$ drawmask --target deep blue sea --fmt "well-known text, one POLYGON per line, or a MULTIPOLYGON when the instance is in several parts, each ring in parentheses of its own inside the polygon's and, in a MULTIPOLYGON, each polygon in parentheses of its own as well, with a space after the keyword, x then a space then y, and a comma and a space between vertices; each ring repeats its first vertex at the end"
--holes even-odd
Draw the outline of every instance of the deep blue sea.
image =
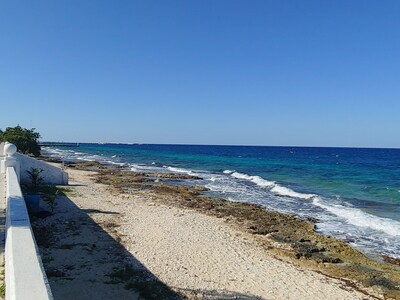
POLYGON ((174 145, 80 144, 79 147, 46 147, 42 150, 55 157, 61 157, 67 160, 91 160, 124 165, 133 171, 150 172, 171 172, 193 174, 204 178, 196 184, 207 186, 210 195, 224 198, 233 201, 257 203, 268 209, 297 214, 302 217, 312 217, 318 219, 317 227, 319 231, 347 241, 355 247, 373 256, 383 254, 400 258, 400 149, 325 148, 301 147, 210 146, 174 145))

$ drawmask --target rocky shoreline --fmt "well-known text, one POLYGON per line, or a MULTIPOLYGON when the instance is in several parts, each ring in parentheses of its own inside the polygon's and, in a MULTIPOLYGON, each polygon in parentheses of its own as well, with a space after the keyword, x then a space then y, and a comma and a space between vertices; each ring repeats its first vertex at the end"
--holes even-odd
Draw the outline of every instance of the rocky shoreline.
POLYGON ((398 260, 386 257, 380 262, 367 257, 344 242, 332 237, 321 234, 315 231, 315 220, 303 220, 296 216, 272 211, 268 211, 258 205, 228 201, 224 199, 211 198, 203 194, 206 188, 195 184, 198 177, 171 173, 146 173, 127 171, 120 167, 106 165, 96 162, 67 163, 68 168, 96 171, 94 178, 95 182, 107 185, 112 193, 125 194, 131 194, 138 190, 156 194, 155 201, 159 201, 167 204, 195 210, 213 216, 226 219, 229 223, 253 234, 262 245, 281 259, 290 261, 296 264, 317 270, 326 275, 347 280, 347 284, 353 287, 365 287, 374 289, 388 298, 400 299, 400 269, 398 260), (191 181, 189 186, 170 182, 173 180, 180 180, 191 181))
MULTIPOLYGON (((166 173, 148 173, 128 171, 119 166, 103 164, 95 161, 87 161, 83 162, 68 162, 65 167, 80 170, 95 171, 93 178, 95 182, 107 185, 111 193, 126 195, 133 194, 138 191, 153 194, 152 200, 186 209, 192 209, 211 216, 222 218, 231 225, 252 234, 266 250, 273 253, 279 259, 320 272, 333 278, 338 278, 345 281, 347 285, 371 296, 365 289, 377 292, 385 298, 400 299, 400 261, 394 258, 383 256, 380 261, 368 257, 344 242, 333 237, 316 232, 316 220, 310 219, 305 220, 293 215, 265 210, 260 205, 228 201, 224 199, 208 197, 203 193, 208 189, 195 183, 199 177, 184 174, 166 173), (185 181, 185 185, 179 184, 185 181)), ((53 162, 60 163, 58 159, 43 157, 43 159, 53 162)))

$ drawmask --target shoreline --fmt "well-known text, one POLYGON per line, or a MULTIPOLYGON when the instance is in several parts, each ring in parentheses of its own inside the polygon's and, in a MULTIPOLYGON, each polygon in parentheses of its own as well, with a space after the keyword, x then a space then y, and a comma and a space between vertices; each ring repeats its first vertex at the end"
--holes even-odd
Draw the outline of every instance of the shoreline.
MULTIPOLYGON (((47 148, 42 151, 53 158, 61 158, 67 161, 97 161, 105 164, 120 165, 129 170, 140 172, 190 174, 202 177, 198 184, 210 189, 204 193, 210 197, 223 198, 232 201, 261 204, 265 209, 297 215, 305 219, 309 218, 317 220, 317 231, 335 237, 348 243, 352 246, 371 257, 400 260, 400 246, 398 236, 400 225, 397 212, 400 208, 397 204, 400 196, 397 188, 392 188, 396 181, 378 179, 380 178, 368 179, 367 173, 361 165, 356 164, 355 176, 347 178, 347 176, 354 173, 345 166, 351 166, 355 158, 349 153, 340 153, 336 156, 332 153, 322 153, 321 160, 317 159, 319 154, 306 149, 298 154, 292 151, 285 154, 266 151, 258 153, 253 151, 247 152, 243 158, 239 155, 241 150, 235 152, 232 148, 226 153, 220 149, 204 149, 205 153, 196 158, 189 156, 191 152, 195 153, 201 149, 182 148, 132 147, 123 146, 120 154, 118 148, 88 146, 83 149, 67 150, 60 148, 47 148), (171 151, 175 156, 164 157, 163 151, 171 151), (217 151, 219 159, 213 158, 212 151, 217 151), (340 167, 332 162, 341 159, 340 167), (315 158, 319 162, 315 164, 311 161, 315 158), (232 160, 225 161, 225 156, 232 160), (389 188, 381 188, 387 184, 389 188), (333 168, 329 172, 326 168, 333 168), (179 158, 181 151, 183 156, 179 158)), ((382 177, 387 175, 384 167, 380 170, 373 166, 370 171, 375 174, 382 172, 382 177)), ((367 156, 375 157, 379 153, 372 153, 367 156)), ((396 178, 396 173, 391 177, 396 178)))
MULTIPOLYGON (((180 174, 190 174, 202 177, 202 181, 198 183, 209 188, 205 194, 212 197, 218 197, 240 202, 261 204, 265 209, 298 215, 302 218, 312 218, 317 220, 317 231, 326 235, 330 235, 342 240, 371 257, 400 260, 400 246, 398 235, 400 224, 398 217, 400 194, 397 188, 393 188, 395 181, 382 179, 388 175, 385 168, 377 169, 379 162, 367 172, 350 153, 339 153, 339 157, 331 153, 322 153, 321 160, 317 159, 319 154, 306 149, 298 154, 287 151, 287 154, 266 151, 258 153, 253 151, 247 152, 243 158, 231 148, 225 153, 220 149, 204 149, 205 153, 197 158, 186 155, 201 149, 182 148, 134 147, 123 146, 120 155, 118 148, 88 146, 83 149, 67 150, 60 148, 45 148, 43 152, 54 158, 62 158, 68 161, 96 161, 106 164, 121 165, 130 170, 140 172, 174 172, 180 174), (179 156, 164 157, 163 151, 171 151, 176 154, 185 153, 180 159, 179 156), (382 172, 381 178, 368 179, 368 172, 375 174, 382 172), (355 176, 346 177, 354 172, 346 168, 356 162, 355 176), (219 158, 209 164, 208 160, 213 161, 212 151, 217 151, 219 158), (340 167, 332 162, 341 159, 340 167), (314 165, 312 157, 319 161, 314 165), (224 161, 225 156, 233 160, 224 161), (274 161, 279 162, 275 167, 274 161)), ((371 153, 366 156, 374 157, 380 153, 371 153)), ((392 178, 398 176, 394 172, 392 178)))
POLYGON ((198 186, 190 187, 167 184, 168 179, 197 180, 191 176, 167 174, 150 174, 130 172, 126 172, 117 167, 111 167, 95 162, 84 162, 68 165, 69 170, 96 172, 91 175, 96 184, 106 185, 108 190, 115 196, 131 197, 136 193, 151 199, 152 205, 165 205, 184 211, 194 211, 222 221, 235 229, 250 235, 264 251, 278 259, 308 270, 313 270, 333 278, 342 278, 348 287, 369 294, 375 294, 372 290, 386 297, 399 297, 400 293, 396 283, 400 282, 400 273, 399 268, 396 264, 381 263, 368 258, 342 241, 315 232, 313 220, 303 220, 291 215, 268 211, 255 205, 210 198, 202 195, 203 188, 198 186))

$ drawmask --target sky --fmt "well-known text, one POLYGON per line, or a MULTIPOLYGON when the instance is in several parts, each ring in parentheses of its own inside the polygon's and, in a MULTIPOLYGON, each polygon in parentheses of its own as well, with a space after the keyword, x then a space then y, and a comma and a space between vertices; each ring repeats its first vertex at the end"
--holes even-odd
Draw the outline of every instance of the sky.
POLYGON ((338 0, 294 1, 218 0, 104 1, 100 0, 36 1, 20 1, 2 0, 0 7, 0 129, 18 125, 39 130, 44 141, 168 143, 174 144, 277 145, 297 146, 400 147, 400 1, 338 0))

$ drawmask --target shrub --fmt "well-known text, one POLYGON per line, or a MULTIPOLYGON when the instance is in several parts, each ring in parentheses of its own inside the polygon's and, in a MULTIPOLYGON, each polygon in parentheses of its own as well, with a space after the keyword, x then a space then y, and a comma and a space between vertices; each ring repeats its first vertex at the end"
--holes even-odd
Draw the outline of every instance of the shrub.
POLYGON ((35 192, 36 191, 38 187, 43 180, 43 179, 40 175, 43 171, 43 169, 35 168, 31 168, 31 170, 26 172, 30 175, 31 181, 32 188, 35 192))
POLYGON ((7 141, 11 143, 15 144, 19 152, 26 154, 31 154, 37 157, 40 155, 40 148, 39 143, 40 134, 34 130, 36 128, 29 129, 23 128, 19 125, 15 127, 7 127, 4 132, 0 130, 0 142, 4 142, 7 141))

